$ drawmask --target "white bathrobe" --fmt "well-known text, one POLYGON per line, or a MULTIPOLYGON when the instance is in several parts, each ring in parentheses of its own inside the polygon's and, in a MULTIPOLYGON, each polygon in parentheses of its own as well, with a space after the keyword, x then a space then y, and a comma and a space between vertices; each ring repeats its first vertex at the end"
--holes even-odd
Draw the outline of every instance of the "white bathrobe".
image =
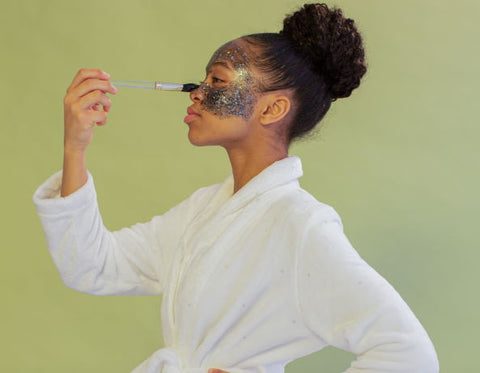
POLYGON ((390 284, 361 259, 344 234, 340 218, 332 208, 319 202, 298 185, 302 170, 299 158, 292 156, 272 164, 233 195, 233 177, 223 183, 200 189, 186 200, 163 215, 154 217, 150 222, 111 232, 104 227, 98 208, 92 175, 83 187, 68 197, 60 198, 61 173, 54 174, 35 193, 34 200, 44 229, 51 254, 66 285, 81 292, 99 295, 163 295, 162 320, 165 348, 159 350, 135 369, 133 373, 206 373, 209 368, 218 368, 234 373, 282 373, 286 363, 331 345, 358 355, 347 372, 379 372, 438 373, 438 363, 434 349, 424 329, 409 308, 390 284))

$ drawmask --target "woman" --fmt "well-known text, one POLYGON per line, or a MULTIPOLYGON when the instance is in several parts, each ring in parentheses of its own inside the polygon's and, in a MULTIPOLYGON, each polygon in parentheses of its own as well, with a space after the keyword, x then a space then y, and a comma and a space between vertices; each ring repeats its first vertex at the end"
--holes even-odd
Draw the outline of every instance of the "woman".
POLYGON ((104 228, 97 205, 93 180, 85 166, 85 151, 92 138, 94 125, 104 125, 111 103, 106 94, 116 92, 105 72, 97 70, 81 70, 74 79, 65 98, 65 152, 63 173, 55 174, 37 190, 34 198, 53 258, 67 286, 91 294, 163 294, 162 319, 166 347, 156 352, 133 372, 206 372, 210 369, 232 372, 282 372, 288 362, 330 345, 355 353, 357 358, 346 372, 438 372, 438 364, 434 349, 424 329, 394 289, 358 256, 343 233, 340 218, 332 208, 317 201, 299 186, 298 179, 302 174, 300 159, 288 155, 289 144, 295 139, 309 132, 323 117, 334 100, 349 96, 366 71, 361 38, 352 20, 344 18, 341 11, 322 4, 309 4, 285 19, 283 30, 278 34, 258 34, 241 37, 222 46, 208 63, 206 79, 190 95, 192 102, 184 121, 189 125, 189 140, 196 145, 219 145, 225 148, 232 166, 232 175, 223 183, 200 189, 178 206, 146 223, 111 233, 104 228))

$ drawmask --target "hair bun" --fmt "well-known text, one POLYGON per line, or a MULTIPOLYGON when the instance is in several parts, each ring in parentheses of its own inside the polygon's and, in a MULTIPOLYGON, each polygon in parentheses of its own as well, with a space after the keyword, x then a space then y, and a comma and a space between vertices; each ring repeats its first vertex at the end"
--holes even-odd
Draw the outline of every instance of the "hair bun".
POLYGON ((351 96, 351 92, 360 85, 360 80, 366 71, 365 56, 361 37, 352 19, 344 18, 341 10, 336 8, 330 10, 326 4, 305 4, 301 9, 285 18, 283 30, 279 33, 292 41, 295 48, 311 67, 313 71, 321 75, 328 86, 333 99, 351 96))

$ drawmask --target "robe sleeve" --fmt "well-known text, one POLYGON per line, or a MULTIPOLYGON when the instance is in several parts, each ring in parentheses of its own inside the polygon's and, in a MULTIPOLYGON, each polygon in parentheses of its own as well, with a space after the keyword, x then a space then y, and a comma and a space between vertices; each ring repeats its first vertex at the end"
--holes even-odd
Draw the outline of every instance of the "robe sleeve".
POLYGON ((62 172, 60 171, 52 176, 38 188, 33 197, 34 202, 44 230, 49 251, 65 285, 80 292, 97 295, 147 295, 162 294, 165 280, 175 247, 176 238, 180 236, 185 214, 185 204, 181 204, 163 215, 154 217, 150 222, 138 224, 112 233, 104 227, 97 203, 96 193, 90 172, 86 184, 67 197, 60 197, 62 172))
POLYGON ((378 373, 382 372, 397 373, 437 373, 439 369, 437 357, 433 346, 425 330, 404 301, 389 283, 360 258, 344 234, 339 216, 327 221, 316 221, 310 226, 302 244, 297 263, 297 290, 299 304, 305 323, 316 336, 321 339, 323 345, 327 344, 354 353, 357 357, 346 372, 351 373, 361 372, 378 373))

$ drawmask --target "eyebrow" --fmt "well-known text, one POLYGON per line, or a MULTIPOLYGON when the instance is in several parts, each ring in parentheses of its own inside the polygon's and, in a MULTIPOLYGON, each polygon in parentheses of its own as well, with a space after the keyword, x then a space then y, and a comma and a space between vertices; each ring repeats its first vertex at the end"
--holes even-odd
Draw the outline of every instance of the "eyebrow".
POLYGON ((219 65, 224 67, 230 70, 233 70, 231 66, 227 63, 223 61, 217 61, 213 63, 212 64, 208 66, 207 65, 206 72, 209 72, 210 68, 215 65, 219 65))

